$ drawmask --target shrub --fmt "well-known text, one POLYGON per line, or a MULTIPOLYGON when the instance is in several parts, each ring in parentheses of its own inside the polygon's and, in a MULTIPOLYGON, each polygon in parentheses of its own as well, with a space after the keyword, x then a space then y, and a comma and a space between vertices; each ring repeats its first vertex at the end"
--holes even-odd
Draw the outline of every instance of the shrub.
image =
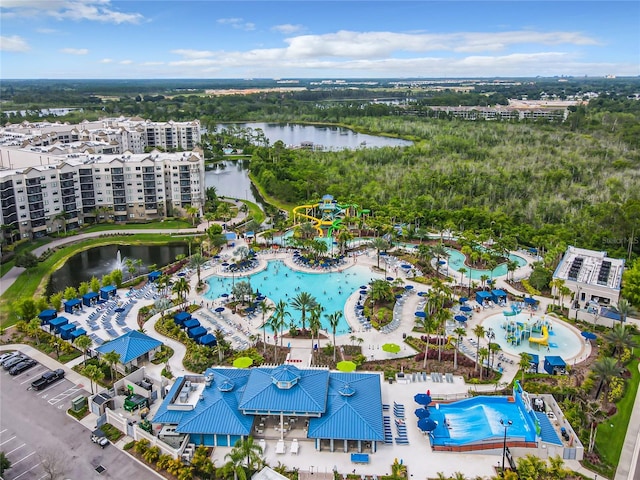
POLYGON ((624 380, 619 377, 613 377, 610 382, 610 390, 608 396, 609 402, 614 403, 618 402, 622 398, 624 394, 624 380))
POLYGON ((134 446, 136 443, 136 441, 131 441, 127 443, 123 446, 123 448, 126 452, 127 451, 134 447, 134 446))

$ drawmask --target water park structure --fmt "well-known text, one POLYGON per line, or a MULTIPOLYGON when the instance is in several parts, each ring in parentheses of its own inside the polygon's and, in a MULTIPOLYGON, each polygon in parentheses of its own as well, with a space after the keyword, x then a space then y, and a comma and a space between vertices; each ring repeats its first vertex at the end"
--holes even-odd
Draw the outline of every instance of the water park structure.
POLYGON ((344 220, 348 218, 357 218, 363 215, 369 215, 370 211, 367 209, 360 210, 357 204, 338 204, 334 197, 328 194, 323 196, 320 202, 313 204, 302 205, 298 206, 293 209, 293 217, 295 225, 299 223, 304 219, 311 221, 314 227, 317 231, 319 237, 331 237, 334 231, 342 226, 344 220))
POLYGON ((521 311, 514 306, 511 311, 503 311, 505 319, 501 326, 506 331, 505 336, 508 343, 516 346, 520 345, 523 341, 528 340, 530 348, 549 347, 549 328, 551 328, 550 321, 546 318, 533 317, 524 321, 520 318, 516 318, 521 311))

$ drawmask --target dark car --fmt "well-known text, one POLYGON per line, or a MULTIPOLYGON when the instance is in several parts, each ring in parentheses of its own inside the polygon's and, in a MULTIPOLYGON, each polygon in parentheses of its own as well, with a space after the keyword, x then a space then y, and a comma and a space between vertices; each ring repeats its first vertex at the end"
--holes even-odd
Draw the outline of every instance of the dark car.
POLYGON ((22 355, 19 351, 14 351, 14 352, 2 355, 2 359, 0 361, 0 365, 5 366, 3 365, 14 359, 22 355))
POLYGON ((9 370, 16 365, 21 362, 28 359, 29 358, 25 355, 18 355, 6 361, 2 364, 5 370, 9 370))
POLYGON ((17 375, 35 366, 38 363, 34 360, 29 358, 23 361, 12 367, 9 371, 10 375, 17 375))

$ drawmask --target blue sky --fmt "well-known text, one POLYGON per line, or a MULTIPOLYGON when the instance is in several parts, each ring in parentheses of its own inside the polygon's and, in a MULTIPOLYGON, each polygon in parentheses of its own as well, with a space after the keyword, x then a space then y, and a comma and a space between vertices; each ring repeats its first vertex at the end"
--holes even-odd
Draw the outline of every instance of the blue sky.
POLYGON ((425 1, 209 1, 1 0, 0 78, 295 78, 547 76, 562 75, 640 75, 640 1, 551 1, 447 2, 425 1))

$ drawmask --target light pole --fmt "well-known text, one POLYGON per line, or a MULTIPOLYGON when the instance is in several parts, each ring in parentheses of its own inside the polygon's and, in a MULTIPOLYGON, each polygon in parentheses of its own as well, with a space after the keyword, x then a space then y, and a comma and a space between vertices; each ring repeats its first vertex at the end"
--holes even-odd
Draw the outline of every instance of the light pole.
POLYGON ((502 478, 506 477, 505 476, 505 463, 506 449, 507 429, 511 426, 513 422, 509 419, 506 423, 501 419, 500 418, 500 423, 504 428, 503 446, 502 465, 502 478))
MULTIPOLYGON (((488 340, 488 344, 489 354, 491 357, 492 350, 491 348, 492 342, 495 338, 495 333, 493 330, 493 328, 489 328, 486 334, 488 340)), ((493 368, 493 360, 489 363, 491 364, 491 368, 493 368)))

